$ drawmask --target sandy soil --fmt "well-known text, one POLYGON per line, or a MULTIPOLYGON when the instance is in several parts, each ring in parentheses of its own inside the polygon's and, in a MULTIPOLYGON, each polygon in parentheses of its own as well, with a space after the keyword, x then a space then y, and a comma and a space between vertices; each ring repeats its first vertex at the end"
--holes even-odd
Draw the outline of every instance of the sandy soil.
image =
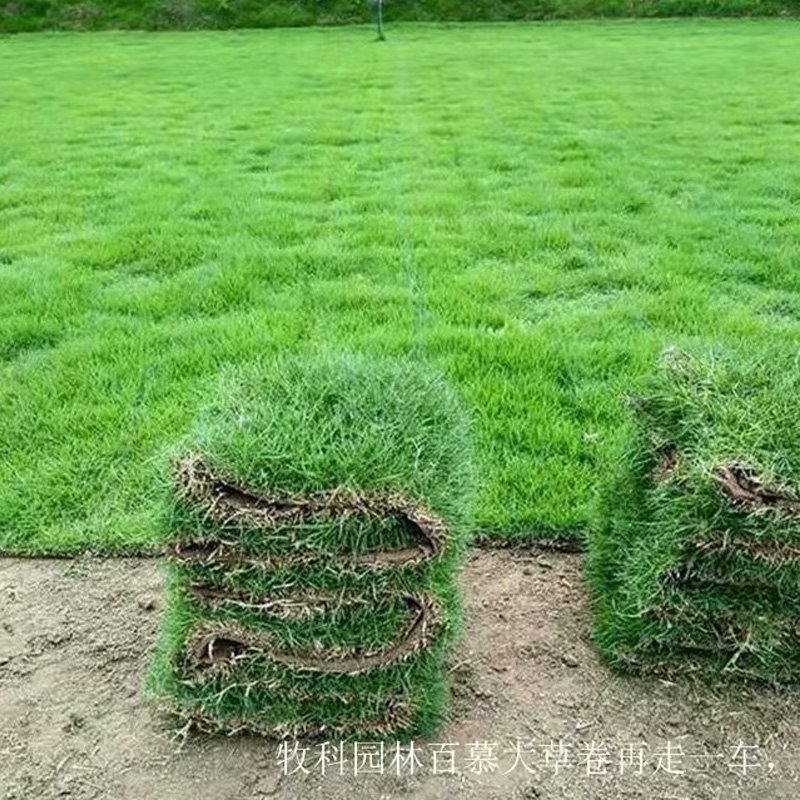
POLYGON ((344 750, 344 766, 333 762, 322 775, 317 744, 297 751, 289 762, 293 770, 304 754, 307 773, 284 774, 277 743, 253 738, 208 738, 177 733, 172 722, 142 696, 141 688, 163 601, 159 564, 147 560, 0 561, 0 792, 7 800, 112 798, 116 800, 245 800, 249 798, 320 798, 362 800, 403 798, 536 800, 543 798, 645 798, 701 800, 708 798, 796 798, 800 792, 800 693, 736 686, 714 691, 692 683, 620 678, 609 673, 598 661, 588 641, 589 622, 579 555, 476 551, 463 577, 469 615, 466 635, 451 667, 455 690, 452 721, 437 739, 440 746, 416 742, 419 765, 412 771, 386 750, 382 774, 365 774, 366 760, 354 777, 352 746, 344 750), (630 746, 630 760, 620 769, 621 754, 630 746), (526 763, 514 766, 515 746, 526 763), (451 775, 445 750, 454 752, 451 775))

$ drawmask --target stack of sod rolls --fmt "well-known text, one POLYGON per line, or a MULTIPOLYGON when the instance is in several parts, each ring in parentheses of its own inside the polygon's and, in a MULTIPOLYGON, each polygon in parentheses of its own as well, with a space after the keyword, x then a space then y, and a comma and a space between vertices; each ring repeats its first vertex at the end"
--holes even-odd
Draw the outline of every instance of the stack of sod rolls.
POLYGON ((610 465, 612 478, 604 491, 597 523, 589 538, 588 576, 593 595, 598 647, 618 666, 651 671, 685 671, 786 682, 800 679, 800 518, 800 367, 794 354, 772 354, 762 359, 718 353, 699 360, 679 352, 666 353, 659 377, 635 406, 635 419, 610 465))
POLYGON ((440 378, 417 365, 342 356, 279 360, 225 373, 215 397, 175 459, 168 525, 170 533, 168 601, 164 627, 150 685, 182 718, 206 731, 255 732, 273 736, 415 736, 433 733, 444 717, 447 695, 445 658, 459 624, 457 575, 466 545, 473 480, 466 421, 454 397, 440 378))

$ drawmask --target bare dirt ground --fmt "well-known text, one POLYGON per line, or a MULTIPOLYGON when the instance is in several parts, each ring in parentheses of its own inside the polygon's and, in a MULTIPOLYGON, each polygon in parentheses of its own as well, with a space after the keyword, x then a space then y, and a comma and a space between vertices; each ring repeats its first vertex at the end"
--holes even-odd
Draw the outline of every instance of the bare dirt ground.
POLYGON ((402 798, 480 800, 537 800, 541 798, 646 798, 700 800, 707 798, 796 798, 800 793, 800 692, 738 686, 714 690, 688 682, 614 677, 598 660, 588 641, 589 619, 579 556, 476 550, 466 570, 467 631, 451 667, 455 692, 451 722, 434 743, 418 742, 413 771, 387 747, 381 765, 355 759, 351 744, 322 772, 319 745, 307 744, 282 765, 277 743, 255 738, 181 736, 169 719, 142 696, 142 685, 162 606, 162 580, 157 561, 88 559, 75 561, 0 560, 0 792, 6 800, 111 798, 115 800, 246 800, 251 798, 372 800, 402 798))

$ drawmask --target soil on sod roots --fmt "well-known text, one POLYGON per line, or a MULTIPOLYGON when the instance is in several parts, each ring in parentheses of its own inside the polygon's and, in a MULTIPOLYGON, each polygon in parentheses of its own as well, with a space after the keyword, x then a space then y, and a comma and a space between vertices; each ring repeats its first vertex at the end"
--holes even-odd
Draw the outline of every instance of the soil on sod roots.
POLYGON ((190 672, 201 674, 205 672, 230 669, 238 659, 248 652, 261 654, 264 659, 296 669, 332 675, 352 675, 390 665, 407 657, 426 645, 428 637, 435 626, 438 608, 435 600, 426 596, 415 597, 409 595, 410 621, 397 640, 381 650, 374 652, 343 653, 338 650, 328 653, 323 648, 314 653, 297 654, 278 650, 269 635, 255 633, 239 625, 213 622, 195 632, 189 639, 188 665, 190 672))
POLYGON ((437 743, 456 743, 454 764, 460 775, 432 774, 430 743, 419 743, 422 766, 398 776, 387 755, 385 774, 352 775, 352 763, 323 775, 309 764, 309 774, 282 775, 275 743, 254 737, 179 736, 173 725, 142 697, 141 688, 162 609, 162 577, 157 562, 144 560, 0 561, 0 795, 7 800, 28 798, 218 800, 319 798, 357 800, 403 798, 475 800, 553 798, 758 798, 765 800, 796 797, 800 770, 800 692, 732 684, 717 690, 692 682, 615 676, 600 664, 588 640, 589 622, 579 555, 478 551, 473 554, 463 576, 467 617, 466 634, 451 663, 454 693, 451 723, 437 736, 437 743), (478 774, 476 743, 487 743, 499 760, 478 774), (756 747, 757 767, 733 770, 742 761, 740 744, 756 747), (513 759, 515 740, 522 739, 524 757, 534 774, 513 759), (561 765, 551 749, 550 765, 544 765, 546 747, 562 741, 561 765), (620 776, 620 755, 630 744, 633 755, 620 776), (638 747, 647 744, 642 773, 636 768, 638 747))

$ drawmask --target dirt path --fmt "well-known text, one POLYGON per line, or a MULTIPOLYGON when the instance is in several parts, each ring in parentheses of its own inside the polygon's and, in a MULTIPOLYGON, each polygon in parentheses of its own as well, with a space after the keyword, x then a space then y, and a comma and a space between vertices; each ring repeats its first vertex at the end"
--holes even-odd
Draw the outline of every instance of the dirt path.
MULTIPOLYGON (((589 623, 579 555, 521 555, 488 550, 474 553, 464 576, 468 621, 466 635, 453 664, 455 691, 453 718, 436 743, 417 743, 419 764, 411 775, 409 764, 399 766, 388 748, 382 774, 366 774, 366 760, 354 778, 352 746, 345 750, 346 765, 330 764, 322 776, 317 745, 309 745, 304 765, 309 774, 283 775, 276 744, 253 738, 180 738, 168 720, 142 698, 141 687, 162 604, 162 582, 157 563, 137 560, 79 561, 0 560, 0 793, 8 800, 111 798, 115 800, 246 800, 250 798, 376 800, 382 798, 535 800, 539 798, 646 798, 700 800, 707 798, 796 798, 800 792, 800 693, 732 687, 715 693, 698 685, 617 678, 600 665, 587 639, 589 623), (513 764, 516 742, 527 766, 513 764), (620 775, 621 752, 630 756, 620 775)), ((301 749, 290 762, 292 769, 304 753, 301 749)))

